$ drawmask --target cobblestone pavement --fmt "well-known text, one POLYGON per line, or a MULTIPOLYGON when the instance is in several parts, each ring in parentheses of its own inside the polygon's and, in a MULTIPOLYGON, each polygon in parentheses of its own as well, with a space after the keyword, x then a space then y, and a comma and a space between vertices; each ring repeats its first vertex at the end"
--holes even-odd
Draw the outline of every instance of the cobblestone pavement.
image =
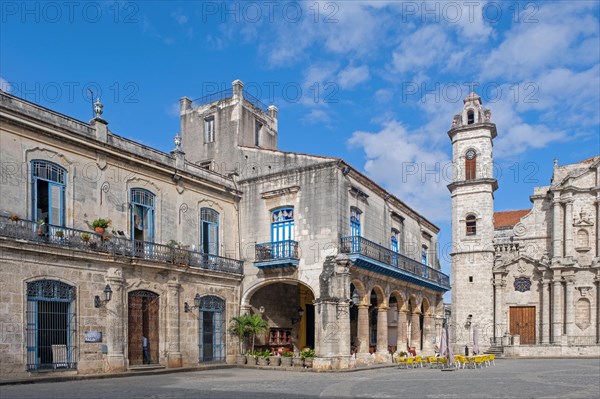
POLYGON ((213 399, 236 398, 250 399, 259 398, 291 399, 308 398, 478 398, 600 398, 600 359, 527 359, 515 360, 501 359, 496 361, 496 366, 482 369, 448 371, 425 369, 402 370, 395 368, 372 369, 341 373, 322 373, 292 372, 243 368, 235 368, 159 375, 20 385, 0 386, 1 399, 24 398, 46 399, 95 398, 101 399, 134 398, 159 399, 193 398, 213 399))

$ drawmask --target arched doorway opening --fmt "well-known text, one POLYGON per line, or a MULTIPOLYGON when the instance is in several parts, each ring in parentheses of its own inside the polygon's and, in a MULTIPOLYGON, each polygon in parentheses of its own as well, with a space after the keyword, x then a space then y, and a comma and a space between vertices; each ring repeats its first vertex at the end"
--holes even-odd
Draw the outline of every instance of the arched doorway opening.
POLYGON ((315 319, 314 294, 309 287, 296 281, 270 282, 254 291, 248 301, 252 313, 259 314, 268 321, 269 329, 264 335, 255 337, 255 350, 269 349, 276 353, 301 350, 306 347, 315 348, 315 319))
POLYGON ((142 290, 128 292, 128 359, 130 365, 155 364, 159 363, 159 295, 150 291, 142 290))

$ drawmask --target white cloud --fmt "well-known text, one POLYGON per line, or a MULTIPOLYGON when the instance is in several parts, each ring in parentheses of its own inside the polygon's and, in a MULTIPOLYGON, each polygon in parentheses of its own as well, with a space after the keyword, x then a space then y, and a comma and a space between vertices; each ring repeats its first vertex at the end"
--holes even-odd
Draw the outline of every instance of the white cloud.
POLYGON ((342 70, 338 74, 338 78, 339 84, 342 89, 349 89, 354 87, 368 80, 370 76, 369 67, 365 65, 358 67, 349 66, 342 70))
POLYGON ((437 25, 425 25, 403 39, 400 45, 392 54, 392 67, 395 72, 403 73, 406 72, 414 72, 429 68, 440 62, 445 58, 450 49, 450 43, 447 34, 441 26, 437 25))
POLYGON ((8 81, 6 80, 1 76, 0 77, 0 90, 5 92, 10 93, 12 92, 12 87, 8 81))
POLYGON ((444 169, 448 167, 450 159, 446 153, 432 148, 428 139, 428 135, 410 132, 399 122, 395 120, 391 120, 384 123, 380 131, 375 133, 359 131, 354 132, 348 142, 351 147, 359 147, 364 150, 366 158, 364 169, 369 177, 383 185, 387 189, 426 217, 436 221, 447 221, 450 217, 450 198, 446 186, 449 182, 443 177, 444 169))
POLYGON ((177 9, 171 13, 171 16, 178 24, 183 25, 187 23, 189 19, 182 11, 181 9, 177 9))

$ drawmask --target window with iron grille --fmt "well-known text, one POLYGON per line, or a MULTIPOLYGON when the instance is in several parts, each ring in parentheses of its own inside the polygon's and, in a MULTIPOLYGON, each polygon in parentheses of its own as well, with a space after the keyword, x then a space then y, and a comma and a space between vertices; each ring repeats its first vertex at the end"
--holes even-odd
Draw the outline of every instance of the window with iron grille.
POLYGON ((225 301, 215 296, 208 295, 201 298, 199 310, 200 314, 199 323, 199 362, 217 361, 221 361, 225 359, 225 354, 224 323, 225 301))
POLYGON ((32 212, 33 220, 37 222, 41 220, 46 224, 60 226, 64 226, 65 204, 66 170, 59 166, 50 162, 38 160, 32 161, 32 212))
POLYGON ((39 280, 27 283, 26 339, 27 343, 27 369, 31 371, 49 369, 75 369, 77 365, 76 352, 76 338, 75 287, 59 281, 51 280, 39 280))
POLYGON ((290 207, 285 207, 276 209, 271 212, 271 243, 272 247, 271 254, 272 258, 291 258, 294 254, 294 249, 292 241, 294 240, 294 209, 290 207))
POLYGON ((205 254, 215 255, 219 255, 219 213, 211 208, 201 208, 200 215, 200 224, 201 228, 200 235, 200 244, 201 252, 205 254))
POLYGON ((361 210, 355 207, 351 207, 350 225, 351 229, 351 236, 356 237, 362 236, 361 235, 361 214, 362 214, 361 210))
POLYGON ((466 218, 466 235, 469 236, 476 235, 476 217, 473 215, 468 215, 466 218))

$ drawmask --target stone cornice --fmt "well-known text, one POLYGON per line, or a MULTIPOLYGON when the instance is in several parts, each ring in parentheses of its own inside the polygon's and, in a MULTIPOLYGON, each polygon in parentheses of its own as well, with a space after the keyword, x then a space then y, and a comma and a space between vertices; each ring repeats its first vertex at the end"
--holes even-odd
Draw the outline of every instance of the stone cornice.
POLYGON ((498 181, 494 178, 478 178, 480 179, 468 180, 464 180, 456 181, 452 183, 447 186, 450 192, 453 192, 456 188, 461 187, 475 186, 478 185, 487 184, 492 186, 492 191, 496 191, 498 188, 498 181))

